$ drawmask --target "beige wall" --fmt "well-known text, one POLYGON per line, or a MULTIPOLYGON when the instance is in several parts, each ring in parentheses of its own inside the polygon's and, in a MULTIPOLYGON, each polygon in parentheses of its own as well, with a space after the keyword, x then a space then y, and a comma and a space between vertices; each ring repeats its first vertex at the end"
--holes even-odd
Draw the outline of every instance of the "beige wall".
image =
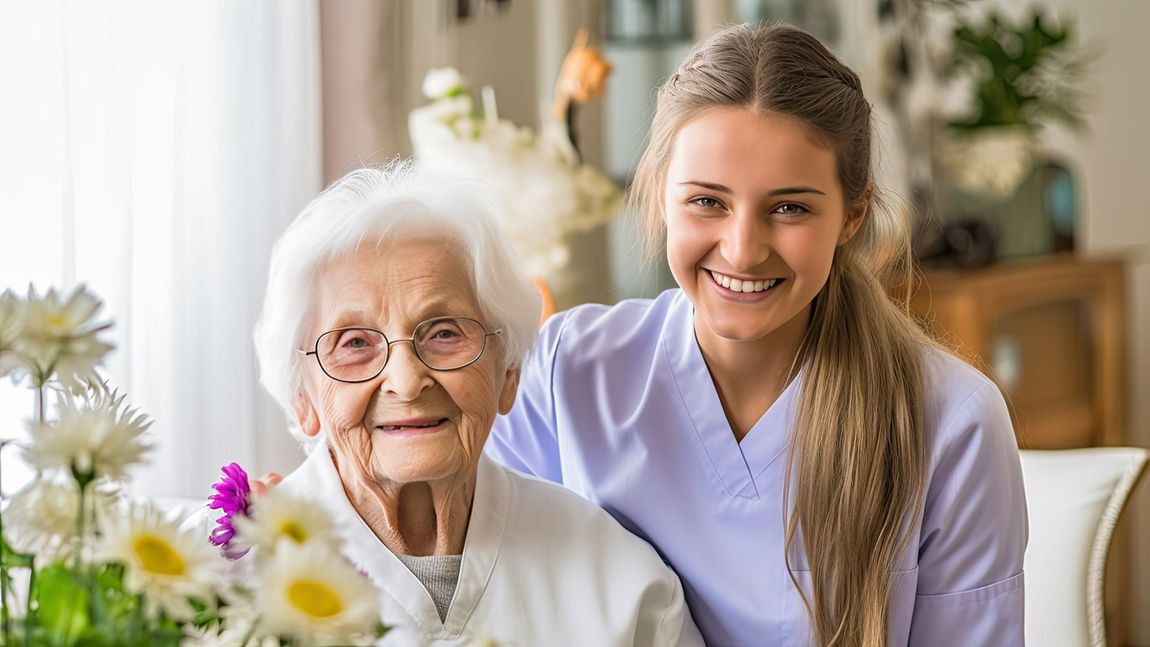
POLYGON ((323 168, 325 185, 357 166, 384 161, 402 150, 393 125, 395 88, 391 69, 385 64, 394 40, 389 33, 388 22, 395 13, 394 3, 374 0, 321 1, 321 57, 323 104, 323 168))

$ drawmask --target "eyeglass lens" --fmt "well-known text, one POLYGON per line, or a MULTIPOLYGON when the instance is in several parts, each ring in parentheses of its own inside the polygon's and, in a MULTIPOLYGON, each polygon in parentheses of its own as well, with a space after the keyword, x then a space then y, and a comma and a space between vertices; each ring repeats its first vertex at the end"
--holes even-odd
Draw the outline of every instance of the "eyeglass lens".
MULTIPOLYGON (((386 364, 389 352, 388 340, 380 331, 366 328, 347 328, 324 333, 317 342, 317 355, 322 368, 331 377, 342 380, 365 380, 376 376, 386 364)), ((441 317, 422 322, 415 328, 412 339, 418 359, 434 370, 449 370, 462 367, 476 360, 484 350, 486 335, 483 326, 475 320, 457 317, 441 317)))

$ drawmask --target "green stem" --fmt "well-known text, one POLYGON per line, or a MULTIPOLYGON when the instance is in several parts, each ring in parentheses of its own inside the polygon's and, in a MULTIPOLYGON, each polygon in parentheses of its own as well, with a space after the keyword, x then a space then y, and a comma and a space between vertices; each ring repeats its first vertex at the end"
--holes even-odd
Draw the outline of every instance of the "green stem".
POLYGON ((35 396, 35 421, 38 425, 42 425, 45 420, 45 408, 46 410, 45 400, 44 385, 40 384, 36 389, 35 396))
MULTIPOLYGON (((2 471, 0 471, 0 543, 3 543, 0 547, 0 628, 6 645, 12 643, 10 612, 8 597, 8 583, 9 579, 8 558, 9 547, 4 534, 2 508, 3 495, 2 484, 2 471)), ((2 450, 13 441, 10 440, 0 441, 0 465, 2 465, 2 450)))
POLYGON ((24 622, 24 644, 31 645, 33 629, 33 613, 32 604, 36 583, 36 570, 34 558, 29 568, 29 575, 27 599, 24 622))
POLYGON ((85 502, 86 484, 80 484, 79 489, 78 510, 76 528, 76 535, 73 543, 74 547, 75 568, 79 574, 83 577, 83 563, 82 554, 84 545, 83 536, 85 528, 85 502))
POLYGON ((144 618, 144 595, 142 593, 135 595, 135 608, 132 615, 132 634, 138 641, 144 634, 145 619, 144 618))

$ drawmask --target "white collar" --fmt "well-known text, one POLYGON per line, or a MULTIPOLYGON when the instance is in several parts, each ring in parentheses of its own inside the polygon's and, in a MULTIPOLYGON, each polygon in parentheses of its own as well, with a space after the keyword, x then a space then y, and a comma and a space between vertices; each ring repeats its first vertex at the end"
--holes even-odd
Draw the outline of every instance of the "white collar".
POLYGON ((290 487, 295 475, 303 480, 307 491, 298 494, 320 500, 332 515, 344 541, 344 552, 375 584, 413 619, 421 631, 430 638, 454 638, 462 633, 492 575, 503 541, 509 506, 510 490, 508 475, 485 454, 480 458, 472 507, 463 553, 458 585, 446 618, 441 622, 432 599, 422 584, 400 560, 383 544, 358 514, 348 499, 326 443, 320 443, 295 473, 283 483, 290 487))

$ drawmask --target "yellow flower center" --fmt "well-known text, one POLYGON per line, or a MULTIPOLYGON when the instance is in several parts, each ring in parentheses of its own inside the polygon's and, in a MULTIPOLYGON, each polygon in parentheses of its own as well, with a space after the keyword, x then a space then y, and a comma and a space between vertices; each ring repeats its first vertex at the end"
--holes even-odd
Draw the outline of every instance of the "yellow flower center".
POLYGON ((56 313, 48 316, 47 321, 48 327, 56 329, 66 327, 68 324, 68 317, 62 313, 56 313))
POLYGON ((282 522, 279 528, 279 535, 288 537, 297 544, 302 544, 306 542, 308 538, 308 534, 301 526, 294 521, 289 519, 282 522))
POLYGON ((336 592, 324 582, 307 579, 300 579, 292 582, 287 591, 287 597, 292 606, 301 612, 313 618, 329 618, 338 614, 343 610, 342 600, 336 592))
POLYGON ((186 570, 185 562, 178 551, 174 549, 172 545, 164 539, 154 535, 142 534, 134 539, 132 546, 137 557, 144 570, 151 573, 174 576, 184 574, 186 570))

